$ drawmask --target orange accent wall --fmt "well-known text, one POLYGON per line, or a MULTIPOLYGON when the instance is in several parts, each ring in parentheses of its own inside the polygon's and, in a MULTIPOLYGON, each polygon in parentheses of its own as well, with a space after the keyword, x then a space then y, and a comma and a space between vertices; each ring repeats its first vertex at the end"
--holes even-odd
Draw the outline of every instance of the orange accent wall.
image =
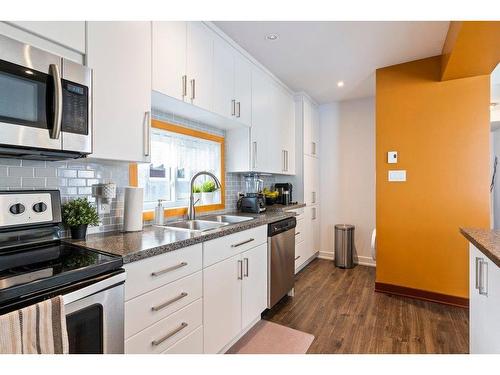
POLYGON ((376 75, 376 190, 377 261, 376 282, 396 285, 462 297, 468 297, 468 242, 459 233, 459 226, 489 227, 489 75, 446 81, 441 81, 441 56, 425 59, 379 69, 376 75), (400 183, 386 181, 389 169, 407 169, 407 181, 400 183), (387 151, 398 150, 398 164, 387 164, 387 151))
POLYGON ((442 80, 446 80, 490 74, 496 66, 500 60, 500 21, 452 21, 449 28, 442 52, 442 59, 441 76, 442 80))

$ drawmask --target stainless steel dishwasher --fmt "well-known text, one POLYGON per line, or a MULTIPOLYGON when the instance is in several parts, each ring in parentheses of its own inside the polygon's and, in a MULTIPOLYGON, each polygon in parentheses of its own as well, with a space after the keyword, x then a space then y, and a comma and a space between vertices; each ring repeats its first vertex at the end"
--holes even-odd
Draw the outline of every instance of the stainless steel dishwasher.
POLYGON ((296 217, 291 217, 268 225, 268 308, 271 308, 294 287, 295 255, 295 237, 296 217))

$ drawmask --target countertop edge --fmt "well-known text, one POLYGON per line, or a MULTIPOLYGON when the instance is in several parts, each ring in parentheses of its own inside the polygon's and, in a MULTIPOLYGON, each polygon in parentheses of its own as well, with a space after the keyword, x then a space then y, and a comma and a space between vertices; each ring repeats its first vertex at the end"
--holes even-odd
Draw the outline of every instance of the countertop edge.
MULTIPOLYGON (((462 235, 471 243, 477 248, 494 263, 500 268, 500 257, 496 254, 486 245, 482 243, 468 231, 474 230, 470 228, 460 228, 459 230, 462 235)), ((489 230, 485 229, 481 230, 487 232, 489 230)), ((475 229, 476 230, 480 230, 482 229, 475 229)), ((494 232, 492 230, 489 231, 494 232)))

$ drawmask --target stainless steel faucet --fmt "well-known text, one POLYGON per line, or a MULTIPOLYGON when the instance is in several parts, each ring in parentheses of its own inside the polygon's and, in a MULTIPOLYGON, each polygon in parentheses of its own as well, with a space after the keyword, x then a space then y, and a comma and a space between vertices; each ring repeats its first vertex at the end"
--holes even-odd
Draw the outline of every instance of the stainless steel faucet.
POLYGON ((210 177, 214 180, 215 184, 217 190, 221 189, 221 183, 217 177, 212 173, 207 171, 202 171, 197 173, 191 178, 190 183, 190 198, 188 210, 188 220, 194 220, 195 218, 195 205, 198 201, 194 201, 193 189, 196 178, 202 175, 206 175, 210 177))

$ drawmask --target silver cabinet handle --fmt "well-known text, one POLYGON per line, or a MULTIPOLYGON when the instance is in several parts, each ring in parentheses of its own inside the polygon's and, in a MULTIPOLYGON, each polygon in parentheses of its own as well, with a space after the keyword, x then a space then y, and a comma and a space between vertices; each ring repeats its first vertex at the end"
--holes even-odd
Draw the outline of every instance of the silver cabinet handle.
POLYGON ((475 289, 479 289, 480 286, 479 281, 480 267, 480 263, 482 259, 478 257, 476 257, 475 260, 475 289))
POLYGON ((302 233, 300 232, 296 232, 295 235, 296 236, 300 235, 302 233))
POLYGON ((239 118, 241 114, 241 104, 238 100, 238 102, 236 102, 236 117, 239 118))
POLYGON ((253 169, 256 169, 257 167, 257 143, 255 140, 253 143, 253 169))
POLYGON ((313 207, 313 215, 312 219, 315 220, 316 218, 316 207, 313 207))
POLYGON ((312 193, 312 203, 316 203, 316 193, 314 190, 312 193))
POLYGON ((189 293, 183 292, 180 295, 173 298, 159 305, 155 306, 154 305, 151 309, 156 312, 161 310, 179 300, 189 295, 187 294, 189 293))
POLYGON ((285 157, 286 159, 285 155, 286 151, 284 150, 282 150, 282 171, 286 171, 286 164, 285 157))
POLYGON ((180 264, 172 266, 162 270, 154 272, 151 273, 151 276, 155 276, 153 277, 159 276, 164 274, 178 269, 188 265, 188 263, 186 262, 181 262, 180 264))
POLYGON ((285 171, 289 172, 289 155, 288 150, 285 150, 285 156, 286 154, 285 163, 285 171))
POLYGON ((312 142, 312 155, 316 155, 316 142, 312 142))
POLYGON ((191 100, 194 100, 196 96, 195 93, 195 79, 191 79, 190 81, 191 89, 191 100))
POLYGON ((49 73, 52 78, 54 86, 54 104, 53 125, 52 130, 50 133, 50 139, 59 139, 61 131, 62 121, 62 107, 63 103, 62 94, 62 87, 60 71, 58 65, 54 64, 50 64, 49 69, 49 73))
POLYGON ((182 78, 182 96, 183 98, 187 96, 187 75, 183 75, 182 78))
POLYGON ((248 258, 244 258, 244 263, 245 271, 243 275, 244 277, 248 277, 249 275, 249 260, 248 258))
POLYGON ((302 257, 300 255, 294 258, 296 259, 294 260, 297 260, 302 257))
POLYGON ((148 156, 150 155, 151 147, 151 136, 150 131, 151 127, 150 124, 150 111, 146 111, 144 115, 143 125, 144 131, 144 136, 143 134, 144 140, 144 156, 148 156))
POLYGON ((234 116, 236 115, 236 100, 233 99, 231 102, 231 115, 234 116))
POLYGON ((238 280, 242 280, 243 278, 243 264, 242 260, 238 260, 238 280))
POLYGON ((479 294, 487 296, 488 294, 488 263, 482 259, 480 261, 480 277, 479 290, 479 294))
POLYGON ((244 241, 236 244, 232 244, 231 247, 231 248, 235 248, 251 242, 255 240, 252 238, 249 239, 244 241))
POLYGON ((159 345, 165 341, 178 333, 188 326, 188 323, 184 322, 182 322, 180 326, 170 332, 164 336, 158 339, 152 341, 152 345, 154 346, 158 346, 159 345))

